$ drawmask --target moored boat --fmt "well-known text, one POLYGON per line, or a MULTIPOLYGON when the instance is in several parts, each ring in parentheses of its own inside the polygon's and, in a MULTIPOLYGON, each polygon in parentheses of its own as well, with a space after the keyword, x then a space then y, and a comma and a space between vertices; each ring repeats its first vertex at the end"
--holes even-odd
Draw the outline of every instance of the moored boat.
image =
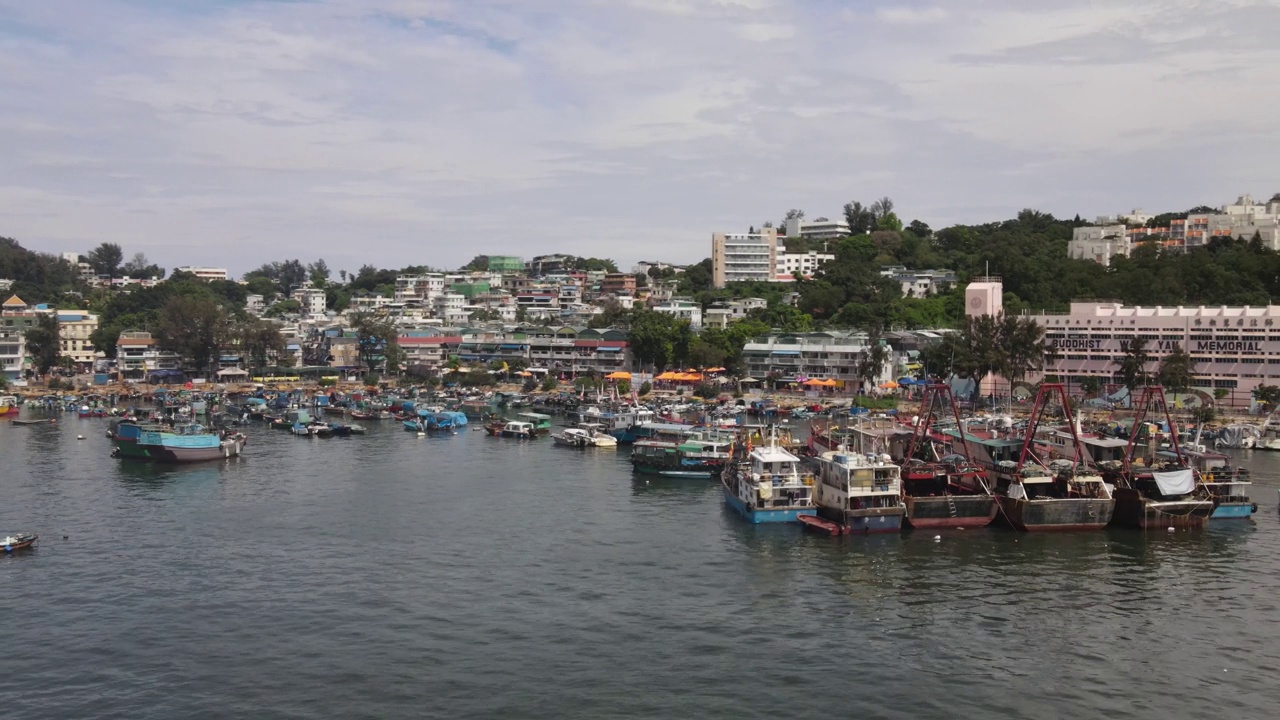
POLYGON ((0 396, 0 417, 11 416, 16 416, 20 413, 19 399, 15 396, 8 395, 4 396, 0 396))
POLYGON ((17 533, 12 535, 8 535, 0 539, 0 545, 6 553, 8 553, 33 547, 38 539, 38 535, 34 533, 17 533))
POLYGON ((558 433, 553 434, 552 438, 555 444, 559 446, 569 447, 579 449, 583 449, 592 445, 590 435, 586 430, 578 428, 567 428, 558 433))
POLYGON ((902 470, 902 498, 906 508, 905 522, 912 528, 984 527, 993 521, 998 511, 998 502, 989 489, 985 471, 970 460, 967 444, 960 444, 964 455, 950 454, 942 455, 932 433, 936 415, 949 407, 958 428, 961 424, 958 409, 949 387, 944 384, 926 386, 919 419, 914 429, 902 470))
POLYGON ((180 463, 197 462, 235 457, 240 454, 248 438, 241 433, 226 431, 216 432, 197 424, 185 424, 167 428, 159 426, 139 426, 139 434, 135 443, 136 454, 126 455, 122 453, 117 456, 132 457, 163 463, 180 463))
POLYGON ((803 521, 804 516, 813 516, 817 513, 813 500, 815 481, 812 475, 802 470, 801 459, 772 442, 768 445, 751 448, 745 445, 735 451, 745 454, 734 459, 721 474, 722 490, 727 504, 752 524, 803 521))
MULTIPOLYGON (((1158 409, 1164 412, 1173 453, 1164 454, 1152 452, 1151 463, 1135 468, 1134 451, 1141 432, 1137 430, 1130 437, 1121 468, 1108 472, 1106 477, 1115 484, 1115 523, 1145 529, 1162 529, 1167 527, 1198 528, 1205 524, 1216 509, 1214 498, 1199 481, 1196 471, 1181 450, 1176 429, 1161 386, 1144 387, 1133 427, 1142 428, 1147 412, 1158 409)), ((1154 438, 1148 437, 1148 444, 1154 444, 1154 438)))
POLYGON ((996 494, 1003 518, 1015 529, 1024 531, 1100 530, 1112 520, 1116 504, 1110 488, 1100 475, 1090 470, 1088 458, 1076 441, 1073 459, 1053 461, 1052 466, 1034 454, 1034 442, 1039 421, 1048 412, 1050 400, 1056 396, 1060 403, 1058 407, 1074 435, 1075 429, 1064 385, 1054 383, 1041 383, 1016 463, 1012 469, 1003 462, 993 467, 996 494))
POLYGON ((855 533, 898 532, 901 528, 906 512, 906 506, 902 499, 901 468, 891 462, 888 455, 861 455, 838 449, 825 452, 810 460, 816 468, 817 479, 813 496, 818 515, 847 526, 855 533))
POLYGON ((499 422, 491 423, 484 427, 489 436, 522 439, 532 439, 536 438, 538 434, 535 427, 531 423, 522 421, 513 421, 504 423, 499 422))
POLYGON ((633 443, 630 459, 635 472, 675 478, 710 479, 719 476, 730 456, 730 443, 729 439, 689 437, 682 441, 644 440, 633 443))

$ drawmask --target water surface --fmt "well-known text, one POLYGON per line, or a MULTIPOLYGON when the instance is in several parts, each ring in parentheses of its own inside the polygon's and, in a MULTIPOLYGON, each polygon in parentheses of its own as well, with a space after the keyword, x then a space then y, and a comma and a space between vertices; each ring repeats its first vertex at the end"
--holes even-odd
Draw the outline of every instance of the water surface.
POLYGON ((0 531, 34 529, 43 536, 39 549, 0 558, 0 582, 12 610, 0 629, 7 670, 0 674, 0 717, 9 718, 636 717, 1076 718, 1273 717, 1280 694, 1280 524, 1276 508, 1280 455, 1243 455, 1258 477, 1252 493, 1262 506, 1254 522, 1216 523, 1204 531, 1021 535, 998 528, 835 540, 805 535, 796 527, 751 527, 727 510, 710 482, 634 479, 622 452, 566 450, 549 443, 491 439, 478 432, 420 439, 389 422, 364 437, 309 440, 255 426, 245 457, 230 462, 171 468, 111 460, 102 420, 68 418, 58 427, 18 427, 0 421, 0 531))

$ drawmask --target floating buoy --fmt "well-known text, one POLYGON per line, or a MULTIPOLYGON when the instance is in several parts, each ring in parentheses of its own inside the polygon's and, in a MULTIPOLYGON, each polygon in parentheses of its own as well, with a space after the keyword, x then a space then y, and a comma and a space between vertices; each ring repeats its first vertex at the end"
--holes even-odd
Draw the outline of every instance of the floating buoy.
POLYGON ((1168 527, 1167 530, 1169 532, 1176 532, 1176 528, 1171 526, 1172 527, 1168 527))
POLYGON ((936 542, 940 542, 941 540, 941 536, 939 535, 935 535, 933 539, 936 542))
POLYGON ((78 435, 77 438, 77 440, 83 440, 85 439, 83 435, 78 435))
POLYGON ((426 435, 426 433, 424 432, 418 432, 417 435, 418 438, 424 438, 426 435))

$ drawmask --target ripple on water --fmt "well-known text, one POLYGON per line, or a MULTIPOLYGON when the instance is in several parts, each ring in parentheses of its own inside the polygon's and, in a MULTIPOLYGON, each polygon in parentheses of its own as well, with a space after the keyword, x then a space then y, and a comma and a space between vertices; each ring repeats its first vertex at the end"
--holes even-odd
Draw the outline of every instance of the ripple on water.
POLYGON ((245 458, 208 467, 164 468, 109 461, 101 422, 71 420, 56 428, 0 427, 0 529, 37 528, 46 540, 35 552, 0 559, 0 586, 25 601, 21 621, 0 624, 0 648, 20 649, 21 665, 0 675, 0 707, 8 718, 233 716, 294 718, 355 717, 1000 717, 1270 717, 1280 669, 1280 575, 1275 571, 1280 523, 1274 505, 1280 458, 1251 457, 1263 508, 1255 522, 1212 525, 1204 532, 1020 535, 996 529, 833 539, 805 535, 794 527, 751 527, 725 508, 715 484, 635 478, 619 453, 570 453, 546 443, 503 442, 474 433, 420 440, 389 425, 362 438, 312 442, 256 428, 245 458))

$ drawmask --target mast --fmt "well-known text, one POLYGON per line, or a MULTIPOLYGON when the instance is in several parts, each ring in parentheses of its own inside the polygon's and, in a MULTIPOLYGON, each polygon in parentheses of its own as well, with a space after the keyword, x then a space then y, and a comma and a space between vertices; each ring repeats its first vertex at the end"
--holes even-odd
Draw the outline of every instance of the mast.
MULTIPOLYGON (((1051 399, 1056 395, 1061 403, 1065 419, 1070 428, 1073 441, 1073 468, 1081 462, 1082 455, 1080 438, 1076 428, 1064 385, 1060 383, 1042 383, 1038 390, 1033 411, 1028 421, 1028 425, 1017 465, 1017 471, 1022 469, 1029 455, 1034 456, 1030 451, 1034 441, 1035 433, 1051 399)), ((1084 454, 1086 467, 1088 463, 1088 455, 1084 454)))

